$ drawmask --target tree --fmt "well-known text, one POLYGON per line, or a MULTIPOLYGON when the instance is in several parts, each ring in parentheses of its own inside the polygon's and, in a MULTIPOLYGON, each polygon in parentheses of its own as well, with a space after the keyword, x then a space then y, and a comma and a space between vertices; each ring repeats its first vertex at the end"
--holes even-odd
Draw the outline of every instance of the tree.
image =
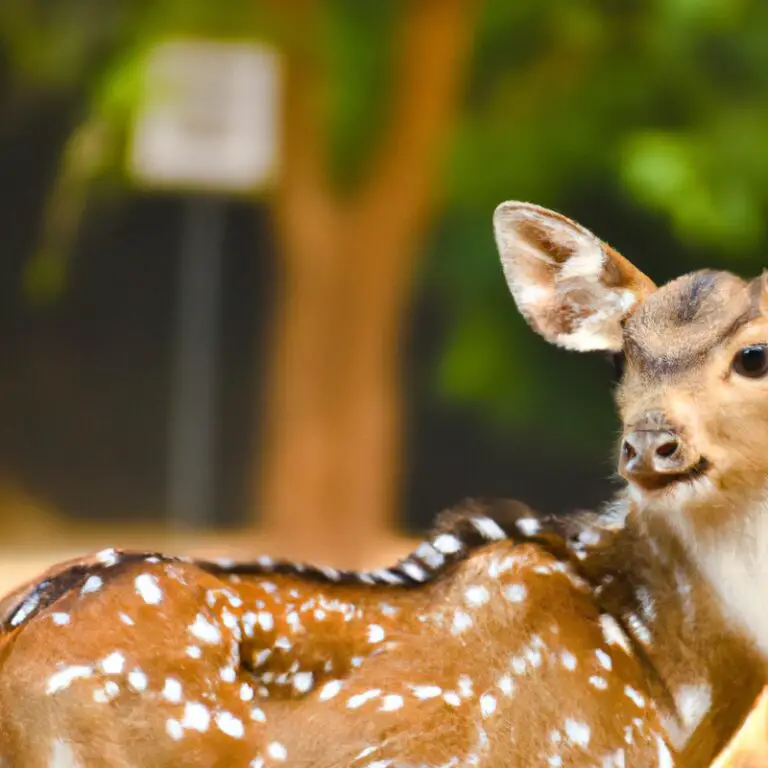
MULTIPOLYGON (((285 166, 277 195, 276 214, 283 247, 283 282, 275 330, 267 412, 270 421, 261 506, 267 531, 284 540, 301 535, 316 548, 319 541, 345 542, 347 552, 384 536, 392 524, 398 491, 400 413, 398 351, 419 245, 433 208, 435 177, 457 106, 472 30, 472 0, 423 0, 405 3, 397 27, 390 110, 373 154, 354 186, 342 196, 334 186, 327 158, 328 138, 318 96, 328 92, 327 69, 305 37, 287 47, 285 166)), ((317 30, 322 3, 302 2, 291 5, 291 23, 317 30)))

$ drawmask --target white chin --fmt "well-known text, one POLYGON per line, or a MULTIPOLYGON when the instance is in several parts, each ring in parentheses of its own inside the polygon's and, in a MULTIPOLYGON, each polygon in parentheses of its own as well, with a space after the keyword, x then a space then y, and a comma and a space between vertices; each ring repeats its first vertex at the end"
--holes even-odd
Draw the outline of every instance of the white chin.
POLYGON ((703 475, 681 480, 659 489, 649 491, 630 482, 627 486, 627 493, 630 500, 641 507, 661 504, 665 505, 682 506, 692 503, 700 503, 706 500, 715 489, 713 482, 709 477, 703 475))

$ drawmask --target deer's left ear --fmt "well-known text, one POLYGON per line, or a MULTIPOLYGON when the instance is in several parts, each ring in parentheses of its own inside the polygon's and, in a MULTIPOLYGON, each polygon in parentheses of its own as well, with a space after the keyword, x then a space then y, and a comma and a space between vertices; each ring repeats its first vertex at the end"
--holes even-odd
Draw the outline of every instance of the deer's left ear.
POLYGON ((534 205, 517 202, 505 202, 496 209, 494 216, 495 235, 506 279, 519 309, 532 328, 552 343, 576 351, 621 351, 623 344, 623 322, 642 300, 656 290, 653 282, 619 254, 584 228, 562 215, 534 205))

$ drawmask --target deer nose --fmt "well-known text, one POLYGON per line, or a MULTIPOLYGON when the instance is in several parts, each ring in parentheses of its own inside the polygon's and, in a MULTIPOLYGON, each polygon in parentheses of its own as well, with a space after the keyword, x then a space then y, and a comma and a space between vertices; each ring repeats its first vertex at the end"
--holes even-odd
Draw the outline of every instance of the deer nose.
POLYGON ((680 437, 672 430, 636 430, 625 435, 621 449, 620 470, 621 474, 628 479, 636 480, 662 475, 680 474, 692 466, 687 459, 680 437))

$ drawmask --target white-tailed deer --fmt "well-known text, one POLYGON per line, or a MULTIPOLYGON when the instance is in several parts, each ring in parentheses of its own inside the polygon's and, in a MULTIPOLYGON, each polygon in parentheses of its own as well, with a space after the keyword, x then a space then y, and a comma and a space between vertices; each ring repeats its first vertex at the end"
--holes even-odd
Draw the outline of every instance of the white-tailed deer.
POLYGON ((571 350, 608 352, 624 362, 617 396, 623 427, 619 466, 628 486, 604 512, 564 518, 538 516, 518 503, 469 504, 444 517, 437 529, 410 557, 391 569, 351 573, 261 560, 247 565, 195 562, 161 556, 110 551, 58 567, 0 603, 0 764, 15 766, 311 766, 318 768, 598 766, 602 768, 707 766, 741 725, 765 681, 768 615, 761 598, 768 571, 768 289, 762 279, 747 283, 727 273, 703 272, 688 275, 660 288, 583 228, 557 214, 522 203, 505 203, 495 214, 496 236, 507 278, 520 310, 542 337, 571 350))

